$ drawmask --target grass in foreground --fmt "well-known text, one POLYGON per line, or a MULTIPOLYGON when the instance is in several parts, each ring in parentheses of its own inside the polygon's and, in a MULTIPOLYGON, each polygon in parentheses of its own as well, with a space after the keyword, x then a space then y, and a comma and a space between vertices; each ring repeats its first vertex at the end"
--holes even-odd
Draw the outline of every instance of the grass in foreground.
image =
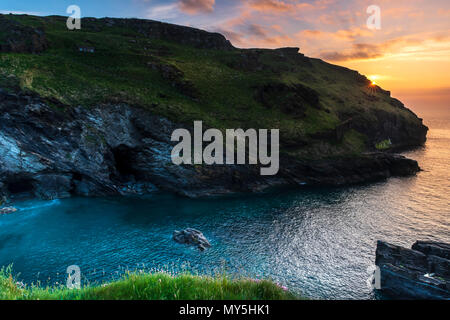
POLYGON ((97 286, 87 286, 80 289, 68 289, 64 287, 51 287, 43 288, 35 286, 21 288, 10 274, 3 271, 0 275, 0 300, 292 300, 300 298, 284 288, 268 280, 261 280, 245 279, 233 280, 225 276, 210 277, 206 276, 196 276, 188 274, 173 276, 165 273, 145 274, 132 273, 125 276, 120 280, 97 286))

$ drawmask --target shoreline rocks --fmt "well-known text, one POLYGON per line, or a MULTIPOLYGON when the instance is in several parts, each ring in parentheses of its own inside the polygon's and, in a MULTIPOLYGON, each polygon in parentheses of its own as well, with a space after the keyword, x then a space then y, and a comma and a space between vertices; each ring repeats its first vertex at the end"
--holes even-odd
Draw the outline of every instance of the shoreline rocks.
POLYGON ((4 215, 13 213, 18 211, 18 209, 14 207, 3 207, 5 208, 0 208, 0 215, 4 215))
POLYGON ((200 251, 204 251, 206 248, 210 248, 211 246, 210 242, 209 242, 203 234, 203 233, 198 230, 191 228, 187 228, 187 229, 180 231, 174 231, 173 236, 173 240, 178 243, 196 246, 200 251))
POLYGON ((388 242, 378 241, 376 252, 376 264, 380 269, 380 274, 381 292, 394 299, 450 299, 450 261, 448 258, 450 255, 450 244, 428 241, 418 241, 409 249, 387 243, 388 242))

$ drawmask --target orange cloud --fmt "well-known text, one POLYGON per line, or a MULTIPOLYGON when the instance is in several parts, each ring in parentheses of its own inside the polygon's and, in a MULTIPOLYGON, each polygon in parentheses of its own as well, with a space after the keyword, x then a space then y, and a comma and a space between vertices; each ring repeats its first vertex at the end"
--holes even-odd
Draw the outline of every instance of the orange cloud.
POLYGON ((282 27, 279 25, 272 25, 271 28, 279 32, 283 31, 282 30, 282 27))
MULTIPOLYGON (((293 13, 300 9, 312 9, 316 7, 309 3, 302 3, 294 4, 289 2, 276 0, 251 0, 248 4, 249 8, 254 10, 259 11, 274 13, 282 13, 291 12, 293 13)), ((318 1, 318 7, 324 5, 324 1, 318 1)))
POLYGON ((438 11, 438 15, 441 16, 446 17, 450 17, 450 9, 444 9, 440 8, 438 11))
MULTIPOLYGON (((320 54, 321 58, 331 61, 365 60, 378 58, 386 56, 392 56, 402 57, 415 56, 417 59, 420 54, 434 52, 439 52, 435 50, 448 50, 450 43, 449 39, 450 37, 441 33, 422 33, 424 34, 419 34, 400 37, 384 41, 385 42, 371 44, 367 43, 353 43, 351 49, 340 51, 322 51, 320 54)), ((433 58, 429 55, 429 59, 433 58)))
POLYGON ((181 11, 182 11, 189 14, 208 13, 213 12, 214 10, 215 0, 179 0, 178 4, 181 11))
POLYGON ((379 46, 370 44, 358 43, 360 44, 353 44, 352 50, 342 52, 332 51, 321 52, 321 58, 331 61, 342 61, 364 59, 371 59, 380 57, 384 54, 381 51, 379 46))
POLYGON ((338 40, 354 40, 359 37, 369 37, 373 35, 373 31, 364 28, 356 27, 351 29, 342 29, 335 32, 329 32, 317 30, 308 30, 310 29, 300 31, 297 35, 300 39, 305 38, 325 38, 327 37, 331 39, 338 40))
POLYGON ((249 3, 250 8, 260 11, 266 11, 285 12, 291 10, 293 6, 292 4, 286 3, 284 1, 270 0, 254 0, 249 3))

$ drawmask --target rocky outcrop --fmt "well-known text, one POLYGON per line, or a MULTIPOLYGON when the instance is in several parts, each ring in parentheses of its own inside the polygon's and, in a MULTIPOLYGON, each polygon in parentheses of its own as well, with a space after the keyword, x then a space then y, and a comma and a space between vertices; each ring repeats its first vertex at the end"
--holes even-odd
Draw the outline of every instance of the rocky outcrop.
POLYGON ((191 228, 187 228, 187 229, 180 231, 174 231, 173 236, 173 240, 177 242, 178 243, 196 246, 200 251, 204 251, 206 248, 210 248, 212 246, 209 242, 203 234, 203 233, 198 230, 191 228))
POLYGON ((165 80, 169 81, 172 86, 177 88, 184 94, 192 98, 197 98, 200 94, 191 81, 185 79, 183 72, 173 65, 167 64, 157 61, 151 61, 147 63, 147 66, 153 70, 157 71, 165 80))
POLYGON ((427 255, 431 255, 436 256, 450 260, 450 244, 436 242, 428 241, 417 241, 413 244, 412 249, 423 253, 427 255))
POLYGON ((2 15, 0 15, 0 52, 30 53, 39 53, 47 49, 49 45, 45 34, 43 30, 23 25, 11 19, 9 19, 2 15))
POLYGON ((417 241, 410 250, 405 248, 387 243, 382 241, 378 241, 376 253, 376 264, 380 269, 381 291, 393 298, 402 299, 450 299, 450 261, 448 258, 450 255, 450 245, 446 243, 417 241))
POLYGON ((223 61, 227 66, 233 69, 249 72, 269 71, 276 73, 280 73, 287 70, 289 72, 295 70, 295 66, 306 67, 304 66, 311 67, 311 63, 309 59, 299 52, 299 48, 280 48, 275 50, 265 49, 237 49, 239 53, 238 57, 235 59, 223 61), (282 64, 288 60, 293 64, 282 64), (273 65, 277 63, 277 66, 273 65))
POLYGON ((233 50, 234 48, 230 42, 222 35, 218 33, 214 33, 189 27, 177 25, 150 20, 136 19, 126 19, 106 18, 100 19, 86 18, 81 20, 83 25, 95 31, 99 32, 105 28, 116 27, 133 30, 151 39, 158 39, 175 42, 181 44, 189 45, 197 48, 208 49, 229 50, 233 50))
POLYGON ((381 110, 372 110, 364 115, 357 115, 351 118, 351 124, 352 128, 365 135, 369 138, 367 142, 371 147, 382 141, 390 139, 392 143, 392 149, 402 150, 424 144, 426 139, 428 129, 424 124, 416 125, 412 124, 405 118, 393 112, 389 112, 381 110), (368 121, 368 117, 372 119, 372 121, 368 121))
POLYGON ((411 175, 419 170, 417 162, 397 155, 382 153, 364 154, 357 157, 311 161, 301 160, 285 155, 280 156, 280 172, 275 176, 260 176, 260 167, 245 165, 221 165, 205 166, 173 165, 171 158, 171 151, 174 144, 170 140, 173 130, 182 127, 192 129, 187 125, 174 123, 163 117, 155 115, 145 109, 124 104, 104 104, 89 108, 64 106, 56 101, 49 102, 35 94, 0 91, 0 196, 13 197, 25 196, 49 199, 62 198, 74 195, 90 196, 143 194, 160 189, 191 197, 196 197, 239 192, 258 192, 269 187, 286 185, 297 186, 311 185, 318 186, 327 185, 334 186, 380 180, 393 176, 411 175))
POLYGON ((3 207, 5 208, 0 208, 0 215, 3 214, 9 214, 13 213, 17 211, 17 208, 11 207, 3 207))
POLYGON ((319 108, 319 95, 312 89, 300 84, 290 85, 290 86, 280 82, 281 83, 269 83, 256 89, 256 99, 268 108, 280 108, 281 111, 294 117, 303 117, 308 106, 319 108))

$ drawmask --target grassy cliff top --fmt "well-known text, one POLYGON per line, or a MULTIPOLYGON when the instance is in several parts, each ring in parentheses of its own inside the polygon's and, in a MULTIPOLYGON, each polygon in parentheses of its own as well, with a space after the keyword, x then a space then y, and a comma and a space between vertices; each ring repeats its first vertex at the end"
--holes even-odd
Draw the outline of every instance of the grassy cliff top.
POLYGON ((369 80, 355 71, 303 56, 294 47, 275 50, 261 49, 236 49, 221 35, 190 28, 137 19, 82 19, 82 30, 69 31, 66 27, 66 17, 55 16, 41 17, 22 15, 0 15, 0 87, 33 91, 52 101, 58 101, 67 107, 82 105, 87 107, 104 103, 126 103, 140 106, 180 123, 190 123, 194 120, 203 120, 208 126, 219 128, 280 128, 283 148, 304 157, 327 156, 361 152, 367 150, 367 137, 360 132, 348 129, 338 142, 334 143, 320 137, 328 134, 344 122, 356 117, 362 121, 374 121, 373 111, 387 112, 417 126, 420 120, 387 92, 376 86, 371 86, 369 80), (80 52, 80 48, 94 48, 95 53, 80 52))
POLYGON ((0 276, 0 300, 7 300, 292 300, 300 298, 285 289, 270 281, 264 280, 259 281, 248 279, 232 280, 224 276, 216 277, 198 276, 183 274, 175 277, 165 273, 147 274, 130 274, 125 276, 120 280, 96 286, 87 286, 80 289, 68 289, 64 286, 56 287, 46 287, 30 286, 24 287, 21 283, 16 283, 13 277, 3 272, 0 276))

